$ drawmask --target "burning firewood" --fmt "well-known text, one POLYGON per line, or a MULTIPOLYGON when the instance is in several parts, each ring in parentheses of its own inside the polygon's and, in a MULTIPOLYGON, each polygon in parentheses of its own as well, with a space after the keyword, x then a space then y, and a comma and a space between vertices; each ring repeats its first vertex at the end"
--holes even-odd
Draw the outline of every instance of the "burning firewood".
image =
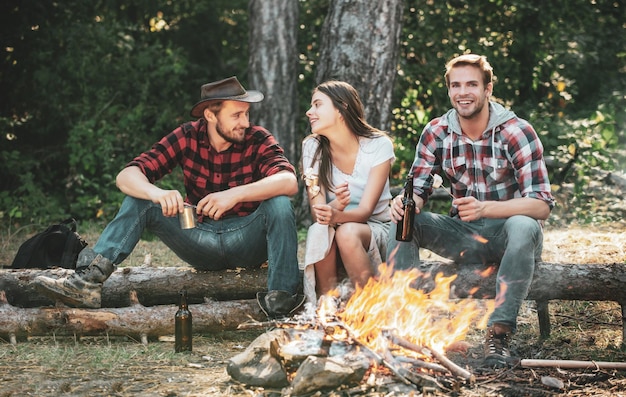
POLYGON ((397 345, 410 350, 423 354, 431 354, 436 360, 453 374, 471 382, 475 382, 475 378, 471 372, 459 366, 446 357, 445 355, 435 350, 424 347, 418 346, 398 336, 391 333, 387 333, 388 337, 397 345))

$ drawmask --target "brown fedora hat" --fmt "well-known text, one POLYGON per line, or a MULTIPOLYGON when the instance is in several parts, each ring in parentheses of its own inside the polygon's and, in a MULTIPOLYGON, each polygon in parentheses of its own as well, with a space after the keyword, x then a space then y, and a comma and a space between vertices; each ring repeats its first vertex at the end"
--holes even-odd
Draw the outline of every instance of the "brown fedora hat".
POLYGON ((194 105, 190 113, 192 117, 202 117, 203 111, 207 106, 209 101, 218 100, 232 100, 252 103, 262 101, 264 97, 262 92, 251 90, 246 91, 235 76, 218 81, 205 84, 201 87, 201 100, 194 105))

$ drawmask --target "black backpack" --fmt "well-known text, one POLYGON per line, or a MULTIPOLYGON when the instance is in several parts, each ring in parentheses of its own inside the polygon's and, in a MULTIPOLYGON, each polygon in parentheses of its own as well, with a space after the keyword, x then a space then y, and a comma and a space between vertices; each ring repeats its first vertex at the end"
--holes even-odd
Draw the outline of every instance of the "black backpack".
POLYGON ((44 268, 61 267, 71 269, 75 269, 78 255, 87 244, 76 231, 76 221, 72 217, 58 224, 50 225, 46 230, 35 235, 26 241, 20 246, 11 266, 13 268, 44 268))

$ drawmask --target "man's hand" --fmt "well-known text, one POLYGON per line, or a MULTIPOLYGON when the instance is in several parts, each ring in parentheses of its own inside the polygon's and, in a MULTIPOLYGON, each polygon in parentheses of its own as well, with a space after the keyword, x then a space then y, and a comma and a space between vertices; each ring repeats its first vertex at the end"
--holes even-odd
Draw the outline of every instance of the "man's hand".
POLYGON ((452 204, 456 206, 458 210, 458 214, 461 220, 466 222, 478 220, 483 217, 483 212, 485 209, 485 203, 478 200, 474 197, 469 197, 457 198, 452 201, 452 204))
POLYGON ((209 194, 199 201, 197 205, 197 213, 201 214, 215 220, 220 219, 224 214, 235 206, 239 201, 239 200, 234 193, 234 189, 230 189, 228 190, 222 191, 209 194))
POLYGON ((183 211, 184 207, 184 203, 183 198, 180 192, 176 190, 166 190, 158 189, 150 199, 153 202, 161 206, 163 215, 167 217, 172 217, 176 216, 183 211))
MULTIPOLYGON (((404 214, 405 213, 403 203, 403 195, 401 194, 391 200, 390 212, 391 218, 394 223, 401 221, 404 214)), ((414 199, 416 202, 415 214, 420 214, 421 210, 420 211, 422 199, 418 197, 417 200, 414 195, 414 199)))

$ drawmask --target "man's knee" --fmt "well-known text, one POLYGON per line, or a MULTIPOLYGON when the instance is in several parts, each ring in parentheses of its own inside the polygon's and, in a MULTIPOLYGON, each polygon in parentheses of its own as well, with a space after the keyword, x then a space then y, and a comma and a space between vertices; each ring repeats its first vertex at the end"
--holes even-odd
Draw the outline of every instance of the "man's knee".
POLYGON ((542 241, 542 230, 538 221, 530 217, 522 215, 517 215, 508 219, 505 225, 508 240, 509 244, 524 246, 530 244, 537 247, 542 241))
POLYGON ((294 220, 295 222, 295 216, 292 203, 288 196, 277 196, 272 198, 265 200, 261 205, 264 211, 270 219, 287 221, 294 220))

